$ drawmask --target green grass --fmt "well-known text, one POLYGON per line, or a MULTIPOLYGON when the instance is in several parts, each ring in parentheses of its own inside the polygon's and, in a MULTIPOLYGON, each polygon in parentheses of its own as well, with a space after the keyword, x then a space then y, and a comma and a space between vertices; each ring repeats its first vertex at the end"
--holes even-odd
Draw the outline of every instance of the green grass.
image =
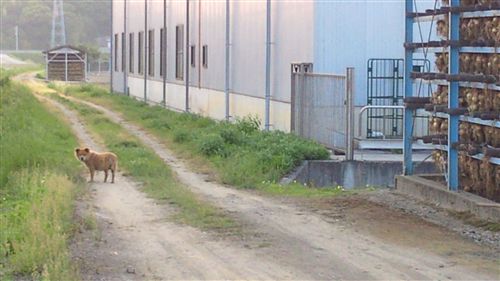
POLYGON ((11 78, 16 75, 26 72, 41 70, 41 66, 35 65, 29 65, 27 66, 20 66, 12 68, 7 69, 3 68, 0 68, 0 87, 5 86, 11 82, 11 78))
POLYGON ((45 59, 42 53, 43 52, 37 53, 31 53, 33 52, 25 53, 21 53, 17 52, 15 53, 11 53, 8 55, 19 59, 25 61, 30 62, 35 64, 39 64, 41 65, 45 63, 45 59))
POLYGON ((203 201, 190 191, 177 180, 170 169, 154 151, 146 147, 135 137, 130 134, 118 124, 112 122, 100 112, 87 106, 73 103, 67 99, 54 94, 52 97, 63 103, 78 112, 80 116, 97 136, 97 138, 103 140, 108 149, 117 154, 119 158, 119 166, 127 171, 129 175, 143 184, 143 190, 149 195, 154 198, 165 201, 172 205, 178 207, 178 213, 174 216, 177 221, 203 229, 216 229, 225 231, 234 230, 236 226, 233 221, 219 210, 208 203, 203 201))
POLYGON ((45 70, 41 70, 35 74, 35 78, 40 79, 45 79, 46 77, 46 72, 45 70))
POLYGON ((294 135, 277 131, 265 132, 259 130, 260 121, 251 117, 244 118, 234 123, 219 122, 198 115, 174 112, 158 106, 150 107, 144 103, 119 95, 110 95, 105 89, 90 85, 65 88, 65 93, 103 105, 115 111, 125 113, 124 118, 143 127, 166 142, 171 148, 181 156, 196 162, 201 166, 208 166, 210 170, 214 170, 219 181, 239 187, 268 189, 267 185, 261 182, 276 182, 304 160, 327 159, 330 155, 325 148, 314 142, 302 139, 294 135))
POLYGON ((17 72, 1 71, 0 100, 0 217, 2 230, 0 234, 0 278, 5 279, 15 279, 74 280, 79 279, 71 262, 67 242, 72 232, 73 201, 79 187, 77 178, 81 168, 73 155, 73 148, 78 144, 70 129, 32 96, 29 89, 11 81, 9 77, 17 72))
POLYGON ((340 186, 334 187, 330 187, 318 188, 308 187, 298 183, 293 183, 286 185, 277 184, 275 183, 265 182, 258 188, 270 195, 280 196, 295 197, 305 198, 316 197, 326 197, 335 196, 343 194, 346 194, 350 192, 345 190, 340 186))

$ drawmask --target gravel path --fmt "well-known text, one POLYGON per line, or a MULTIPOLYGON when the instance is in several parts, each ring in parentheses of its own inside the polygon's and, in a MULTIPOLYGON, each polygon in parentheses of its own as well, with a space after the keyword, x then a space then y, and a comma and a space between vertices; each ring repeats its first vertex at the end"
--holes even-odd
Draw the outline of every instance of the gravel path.
MULTIPOLYGON (((89 185, 90 196, 78 203, 77 218, 83 221, 89 214, 96 217, 100 231, 81 230, 76 236, 72 248, 73 256, 79 262, 84 280, 174 280, 184 279, 322 280, 331 279, 366 280, 411 279, 498 280, 500 276, 498 251, 476 245, 447 230, 408 214, 397 212, 368 200, 356 198, 334 198, 304 207, 282 199, 264 197, 211 182, 208 176, 194 172, 157 139, 138 127, 125 121, 119 114, 94 104, 83 102, 101 111, 113 121, 118 123, 153 149, 173 169, 180 181, 197 194, 228 212, 245 226, 241 237, 225 237, 170 222, 168 218, 175 210, 146 197, 140 190, 140 186, 130 178, 119 174, 115 184, 94 183, 89 185)), ((106 149, 95 141, 73 111, 56 102, 37 95, 43 101, 58 109, 71 125, 82 144, 101 151, 106 149)))
MULTIPOLYGON (((394 279, 462 279, 473 280, 498 279, 499 273, 497 259, 489 252, 475 259, 473 255, 464 255, 459 258, 436 254, 430 246, 438 242, 451 251, 457 248, 480 250, 458 236, 443 237, 443 233, 437 232, 430 237, 431 241, 419 239, 423 246, 406 245, 404 238, 392 242, 366 232, 361 231, 342 220, 332 221, 325 220, 323 216, 298 207, 283 203, 278 200, 261 197, 251 193, 231 188, 212 182, 204 175, 193 172, 157 139, 138 127, 125 121, 120 115, 105 108, 90 103, 71 99, 75 101, 84 103, 101 111, 113 121, 120 124, 154 150, 176 172, 179 179, 192 190, 218 206, 230 211, 241 220, 245 222, 259 233, 265 234, 267 243, 265 247, 243 247, 230 259, 232 264, 247 264, 242 259, 249 254, 254 257, 252 264, 262 261, 267 267, 257 266, 252 274, 220 275, 224 278, 260 279, 270 277, 255 274, 265 272, 265 267, 275 274, 270 279, 346 279, 357 280, 377 279, 381 280, 394 279), (477 263, 490 265, 477 267, 477 263)), ((405 231, 413 231, 425 238, 425 233, 436 231, 430 224, 420 223, 416 229, 396 229, 392 235, 413 237, 415 233, 406 235, 405 231)), ((412 218, 407 225, 412 226, 412 218)), ((209 265, 214 261, 206 260, 209 265)), ((205 279, 211 276, 201 276, 205 279)), ((386 218, 378 217, 381 221, 386 218)), ((402 216, 401 220, 408 219, 402 216)))

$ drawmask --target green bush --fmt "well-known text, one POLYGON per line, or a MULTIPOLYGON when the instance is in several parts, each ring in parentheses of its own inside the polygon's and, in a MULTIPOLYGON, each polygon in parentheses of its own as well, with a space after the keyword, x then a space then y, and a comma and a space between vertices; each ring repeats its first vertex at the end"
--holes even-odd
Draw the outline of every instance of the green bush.
POLYGON ((49 82, 47 85, 48 88, 55 90, 57 90, 57 85, 53 82, 49 82))
POLYGON ((228 144, 239 145, 243 143, 244 139, 244 135, 233 126, 229 126, 225 124, 224 125, 220 130, 220 135, 224 141, 224 142, 228 144))
POLYGON ((0 71, 0 87, 7 87, 10 83, 10 76, 8 72, 2 69, 0 71))
POLYGON ((173 138, 174 142, 179 143, 183 143, 189 141, 191 138, 190 134, 186 130, 180 129, 176 129, 178 130, 175 130, 173 138))
POLYGON ((151 127, 157 129, 171 129, 171 127, 168 122, 164 121, 165 120, 158 119, 154 118, 156 119, 151 119, 149 123, 149 127, 151 127))
POLYGON ((36 73, 35 77, 38 79, 45 79, 45 78, 44 74, 43 74, 39 72, 37 73, 36 73))
POLYGON ((200 136, 200 137, 197 141, 198 148, 201 153, 207 156, 219 156, 223 157, 227 156, 227 153, 224 141, 222 137, 220 135, 216 134, 206 134, 208 135, 200 136))
POLYGON ((236 122, 236 127, 237 127, 239 131, 249 134, 258 131, 260 128, 261 122, 259 118, 251 116, 248 116, 241 119, 237 119, 236 122))

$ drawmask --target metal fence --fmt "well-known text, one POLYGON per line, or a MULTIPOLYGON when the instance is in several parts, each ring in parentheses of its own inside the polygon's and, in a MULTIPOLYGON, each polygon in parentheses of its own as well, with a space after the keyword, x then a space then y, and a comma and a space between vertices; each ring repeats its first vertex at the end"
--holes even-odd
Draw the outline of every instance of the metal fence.
MULTIPOLYGON (((404 77, 404 59, 369 59, 367 65, 367 105, 372 106, 367 108, 366 129, 366 138, 385 139, 402 139, 403 133, 403 113, 404 77)), ((415 130, 416 136, 427 135, 427 114, 423 114, 420 110, 416 117, 415 130)), ((418 72, 430 72, 430 61, 423 59, 413 59, 414 67, 413 71, 418 72)), ((414 91, 419 93, 418 96, 425 97, 431 95, 432 89, 430 85, 414 85, 414 91)))
POLYGON ((324 145, 334 150, 344 151, 348 153, 352 151, 353 125, 352 84, 352 79, 348 79, 349 74, 343 75, 322 74, 312 73, 312 64, 293 64, 291 81, 292 83, 292 115, 291 130, 303 137, 315 140, 324 145), (347 80, 351 80, 349 88, 347 80))
POLYGON ((90 72, 94 72, 98 73, 105 72, 109 72, 109 64, 110 64, 109 60, 105 59, 99 60, 91 60, 89 59, 87 63, 87 71, 90 72))

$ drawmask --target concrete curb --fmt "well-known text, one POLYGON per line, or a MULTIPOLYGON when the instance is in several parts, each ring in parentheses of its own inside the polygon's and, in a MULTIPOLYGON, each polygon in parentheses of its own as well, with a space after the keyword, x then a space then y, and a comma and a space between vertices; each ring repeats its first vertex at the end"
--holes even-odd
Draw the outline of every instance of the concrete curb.
POLYGON ((462 191, 454 192, 447 190, 445 185, 421 176, 396 176, 396 192, 409 195, 415 198, 435 204, 442 208, 460 212, 469 212, 477 216, 478 218, 494 222, 500 222, 500 204, 476 195, 462 191))

